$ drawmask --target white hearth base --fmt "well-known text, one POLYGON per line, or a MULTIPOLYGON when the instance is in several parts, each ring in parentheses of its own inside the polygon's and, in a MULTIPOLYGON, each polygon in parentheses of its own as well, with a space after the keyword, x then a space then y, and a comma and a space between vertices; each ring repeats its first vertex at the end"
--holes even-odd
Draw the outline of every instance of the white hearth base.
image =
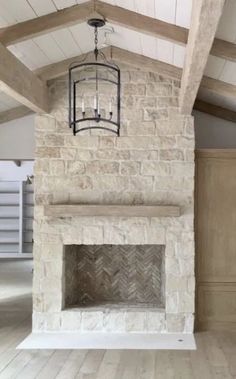
POLYGON ((98 333, 93 332, 89 333, 77 333, 44 332, 40 333, 31 333, 21 344, 17 346, 17 349, 136 349, 175 350, 195 350, 196 346, 194 336, 193 334, 184 334, 180 333, 170 334, 152 334, 130 333, 98 333))

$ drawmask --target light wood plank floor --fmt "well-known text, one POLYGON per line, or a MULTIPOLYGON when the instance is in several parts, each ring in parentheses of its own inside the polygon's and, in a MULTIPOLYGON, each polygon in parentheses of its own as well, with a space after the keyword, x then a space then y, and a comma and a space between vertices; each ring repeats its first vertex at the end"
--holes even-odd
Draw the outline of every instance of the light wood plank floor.
POLYGON ((236 378, 236 333, 216 332, 205 332, 196 334, 197 351, 147 351, 137 350, 133 351, 111 350, 74 350, 45 350, 19 351, 14 349, 23 338, 29 334, 31 329, 31 302, 32 262, 28 261, 0 260, 0 379, 31 379, 35 378, 42 379, 69 379, 73 378, 82 379, 167 379, 171 378, 180 379, 217 379, 236 378))

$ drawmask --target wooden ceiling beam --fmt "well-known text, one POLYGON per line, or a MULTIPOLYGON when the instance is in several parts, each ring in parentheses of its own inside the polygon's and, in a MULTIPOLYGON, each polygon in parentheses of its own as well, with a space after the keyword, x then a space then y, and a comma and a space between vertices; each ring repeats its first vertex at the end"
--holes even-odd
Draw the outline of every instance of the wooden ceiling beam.
POLYGON ((19 107, 12 108, 8 110, 0 112, 0 124, 2 124, 16 119, 24 117, 28 115, 33 114, 33 111, 30 109, 24 106, 17 106, 19 107))
POLYGON ((236 112, 219 106, 212 104, 209 103, 199 99, 198 98, 195 102, 194 106, 194 110, 200 111, 201 112, 206 113, 215 117, 219 118, 232 122, 236 123, 236 112))
MULTIPOLYGON (((59 11, 55 12, 0 29, 0 41, 7 46, 48 33, 55 30, 86 21, 93 9, 93 1, 87 1, 87 2, 63 9, 59 11)), ((98 0, 96 3, 96 10, 104 16, 108 22, 114 23, 136 31, 165 39, 177 44, 186 45, 188 38, 188 29, 137 13, 133 11, 106 3, 98 0)), ((212 55, 236 62, 236 44, 219 39, 215 39, 211 51, 212 55)))
POLYGON ((21 62, 5 47, 0 43, 0 89, 5 93, 32 110, 32 111, 41 113, 48 112, 48 93, 46 84, 39 78, 21 62))
POLYGON ((186 51, 185 55, 185 59, 181 82, 179 101, 180 112, 186 114, 191 114, 193 107, 204 72, 204 71, 215 35, 220 18, 223 11, 225 0, 193 0, 191 21, 186 51))
POLYGON ((93 1, 89 1, 84 3, 70 7, 51 13, 32 19, 25 21, 0 29, 0 39, 1 43, 7 46, 48 33, 55 30, 86 21, 88 17, 93 9, 93 1))

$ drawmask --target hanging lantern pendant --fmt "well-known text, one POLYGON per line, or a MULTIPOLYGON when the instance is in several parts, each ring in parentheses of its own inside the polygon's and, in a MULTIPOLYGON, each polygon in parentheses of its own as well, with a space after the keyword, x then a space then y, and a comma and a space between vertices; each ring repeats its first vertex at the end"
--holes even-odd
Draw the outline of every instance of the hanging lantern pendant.
POLYGON ((118 137, 120 133, 120 68, 113 62, 108 62, 104 54, 98 50, 98 28, 102 27, 106 24, 103 18, 92 18, 87 21, 89 25, 94 28, 94 62, 89 62, 75 63, 70 66, 69 71, 69 127, 73 129, 73 134, 75 135, 83 130, 96 129, 106 130, 115 133, 118 137), (114 106, 111 98, 105 106, 109 105, 109 110, 105 111, 105 116, 101 115, 101 102, 104 97, 104 93, 99 93, 101 82, 111 85, 111 89, 108 93, 111 95, 115 85, 115 102, 114 106), (93 102, 93 110, 89 109, 85 106, 86 98, 86 86, 90 83, 95 83, 93 102), (77 96, 81 90, 80 85, 85 86, 82 98, 81 105, 77 110, 77 105, 78 101, 77 96), (78 74, 84 73, 84 75, 78 78, 78 74), (94 75, 90 75, 91 70, 94 70, 94 75), (95 122, 95 125, 91 125, 91 122, 95 122), (113 111, 113 107, 114 107, 115 113, 113 111), (85 125, 82 123, 88 123, 85 125))

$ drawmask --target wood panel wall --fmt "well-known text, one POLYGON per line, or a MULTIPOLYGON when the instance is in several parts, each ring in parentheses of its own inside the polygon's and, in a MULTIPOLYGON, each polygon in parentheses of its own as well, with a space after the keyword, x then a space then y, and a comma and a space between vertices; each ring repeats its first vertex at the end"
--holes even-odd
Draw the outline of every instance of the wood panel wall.
POLYGON ((236 330, 236 150, 200 150, 196 152, 196 189, 195 208, 196 252, 196 273, 197 283, 196 306, 196 330, 202 330, 221 329, 236 330))

